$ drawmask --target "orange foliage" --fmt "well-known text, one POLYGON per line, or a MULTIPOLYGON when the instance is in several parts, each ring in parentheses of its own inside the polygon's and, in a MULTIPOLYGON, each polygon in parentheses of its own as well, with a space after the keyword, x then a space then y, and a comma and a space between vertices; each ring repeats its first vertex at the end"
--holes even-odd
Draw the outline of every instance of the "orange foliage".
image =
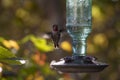
POLYGON ((41 53, 37 51, 33 56, 33 60, 38 64, 41 66, 45 65, 46 58, 46 54, 41 53))
POLYGON ((65 75, 64 73, 64 80, 71 80, 71 76, 70 75, 66 73, 65 75))

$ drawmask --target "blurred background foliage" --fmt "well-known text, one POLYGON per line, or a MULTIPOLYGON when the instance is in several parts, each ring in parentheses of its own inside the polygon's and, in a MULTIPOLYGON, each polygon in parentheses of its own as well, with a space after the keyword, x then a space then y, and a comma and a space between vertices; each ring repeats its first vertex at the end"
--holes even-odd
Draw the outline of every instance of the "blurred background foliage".
MULTIPOLYGON (((71 55, 72 51, 71 46, 71 39, 69 35, 65 32, 62 33, 62 35, 59 45, 60 43, 60 49, 54 49, 52 41, 46 33, 51 31, 51 26, 54 24, 58 24, 61 29, 65 29, 65 0, 0 0, 0 46, 6 48, 13 54, 19 58, 22 58, 26 60, 22 62, 26 64, 20 65, 7 65, 0 61, 0 80, 91 80, 120 80, 120 76, 119 78, 120 72, 120 1, 118 0, 93 0, 92 10, 93 22, 92 28, 92 32, 88 38, 87 43, 87 55, 90 55, 95 56, 101 61, 105 62, 109 64, 109 67, 107 68, 103 71, 99 73, 99 77, 94 74, 92 75, 88 73, 80 74, 59 74, 56 72, 50 69, 49 65, 52 60, 58 60, 63 57, 67 55, 71 55)), ((9 54, 9 52, 5 52, 3 51, 5 55, 9 54)))

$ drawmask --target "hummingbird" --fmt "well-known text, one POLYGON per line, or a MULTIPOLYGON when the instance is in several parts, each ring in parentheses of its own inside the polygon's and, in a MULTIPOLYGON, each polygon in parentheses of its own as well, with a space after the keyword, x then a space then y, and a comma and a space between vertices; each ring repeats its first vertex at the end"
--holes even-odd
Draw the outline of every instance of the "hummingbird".
POLYGON ((54 46, 57 50, 59 47, 59 43, 63 38, 64 34, 66 31, 66 29, 62 28, 61 30, 57 24, 54 24, 52 27, 52 28, 51 32, 47 32, 46 34, 48 35, 51 40, 52 38, 53 44, 54 42, 54 46))
POLYGON ((59 48, 59 43, 61 34, 61 30, 59 30, 58 25, 54 24, 52 27, 51 37, 53 41, 54 45, 55 48, 59 48))

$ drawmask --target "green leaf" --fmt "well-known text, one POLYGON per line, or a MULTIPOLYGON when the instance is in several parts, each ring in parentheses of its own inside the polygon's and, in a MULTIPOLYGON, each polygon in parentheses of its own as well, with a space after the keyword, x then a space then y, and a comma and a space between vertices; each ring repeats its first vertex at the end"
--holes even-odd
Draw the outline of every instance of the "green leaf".
POLYGON ((1 42, 5 39, 3 37, 0 37, 0 42, 1 42))
POLYGON ((52 51, 54 49, 53 45, 48 45, 46 40, 44 38, 36 37, 33 35, 29 35, 27 36, 21 40, 21 43, 25 43, 30 40, 38 50, 45 52, 52 51))
POLYGON ((21 64, 20 61, 16 60, 12 60, 15 58, 17 58, 13 53, 4 48, 0 46, 0 62, 3 63, 13 65, 20 65, 21 64))
POLYGON ((34 35, 29 35, 25 37, 21 40, 22 45, 23 44, 30 40, 30 37, 34 35))
POLYGON ((16 56, 11 52, 4 48, 0 46, 0 59, 9 58, 16 58, 16 56))
POLYGON ((21 65, 20 61, 16 60, 11 60, 13 59, 9 60, 11 59, 0 59, 0 62, 3 63, 11 65, 21 65))
POLYGON ((30 40, 32 41, 36 48, 40 50, 41 51, 45 52, 52 51, 53 50, 53 46, 52 45, 48 45, 46 40, 45 39, 32 36, 31 36, 30 40))

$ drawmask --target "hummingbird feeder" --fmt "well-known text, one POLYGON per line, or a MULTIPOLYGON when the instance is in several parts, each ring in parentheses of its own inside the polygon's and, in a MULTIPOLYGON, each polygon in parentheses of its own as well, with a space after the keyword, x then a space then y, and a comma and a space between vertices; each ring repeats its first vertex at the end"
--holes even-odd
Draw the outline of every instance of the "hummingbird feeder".
POLYGON ((51 62, 50 66, 54 69, 60 72, 67 73, 81 73, 85 72, 83 73, 94 72, 99 72, 103 70, 104 68, 108 66, 108 64, 100 62, 97 61, 95 57, 89 56, 86 55, 86 40, 92 29, 91 27, 92 25, 92 13, 91 15, 92 7, 92 0, 66 0, 66 25, 67 31, 72 38, 73 42, 72 40, 73 50, 73 55, 68 57, 68 56, 64 58, 63 58, 59 61, 58 62, 54 61, 51 62))

